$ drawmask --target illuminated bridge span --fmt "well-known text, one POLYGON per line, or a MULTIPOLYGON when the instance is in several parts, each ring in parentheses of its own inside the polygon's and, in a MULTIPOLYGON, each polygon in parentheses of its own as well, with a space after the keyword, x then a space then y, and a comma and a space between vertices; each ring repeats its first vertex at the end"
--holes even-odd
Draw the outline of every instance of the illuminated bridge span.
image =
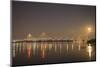
POLYGON ((74 41, 72 40, 16 40, 14 41, 13 42, 13 43, 17 43, 24 42, 69 42, 70 43, 74 41))
POLYGON ((26 39, 20 40, 14 40, 11 42, 15 43, 26 42, 73 42, 73 40, 65 38, 52 38, 47 36, 46 33, 43 32, 40 37, 41 38, 33 38, 31 34, 28 34, 26 39))

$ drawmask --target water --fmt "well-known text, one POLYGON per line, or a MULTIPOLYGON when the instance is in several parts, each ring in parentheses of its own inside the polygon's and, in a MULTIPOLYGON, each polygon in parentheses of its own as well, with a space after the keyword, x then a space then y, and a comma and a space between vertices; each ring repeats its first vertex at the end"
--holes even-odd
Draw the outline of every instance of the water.
POLYGON ((87 44, 74 43, 60 42, 22 42, 22 43, 20 42, 18 43, 13 43, 12 48, 13 46, 12 50, 12 54, 13 60, 12 59, 13 66, 17 66, 30 65, 45 64, 61 63, 77 62, 91 61, 95 61, 96 60, 96 56, 94 55, 96 55, 95 48, 94 46, 91 46, 91 44, 87 45, 87 44))

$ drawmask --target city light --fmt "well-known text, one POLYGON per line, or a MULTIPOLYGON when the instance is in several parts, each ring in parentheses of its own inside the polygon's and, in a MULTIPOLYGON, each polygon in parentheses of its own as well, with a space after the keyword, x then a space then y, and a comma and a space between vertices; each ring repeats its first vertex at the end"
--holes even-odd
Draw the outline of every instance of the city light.
POLYGON ((93 28, 89 27, 87 29, 87 36, 88 38, 86 39, 90 39, 91 34, 92 30, 92 29, 93 28))
POLYGON ((29 32, 28 37, 29 38, 33 37, 32 36, 29 32))
POLYGON ((88 32, 90 33, 92 31, 91 27, 88 27, 88 32))

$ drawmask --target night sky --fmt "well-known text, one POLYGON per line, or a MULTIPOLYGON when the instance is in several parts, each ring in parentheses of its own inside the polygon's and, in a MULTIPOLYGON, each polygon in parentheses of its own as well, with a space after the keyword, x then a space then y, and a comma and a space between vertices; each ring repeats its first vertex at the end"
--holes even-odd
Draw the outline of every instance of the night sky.
POLYGON ((56 4, 52 3, 54 4, 47 3, 31 2, 12 1, 12 38, 15 39, 22 39, 26 37, 28 33, 30 33, 34 36, 32 37, 39 37, 43 31, 44 32, 49 36, 56 37, 70 37, 80 35, 82 35, 86 33, 86 27, 91 26, 95 31, 95 16, 96 18, 95 13, 95 6, 91 6, 87 5, 87 6, 76 5, 60 4, 56 4))

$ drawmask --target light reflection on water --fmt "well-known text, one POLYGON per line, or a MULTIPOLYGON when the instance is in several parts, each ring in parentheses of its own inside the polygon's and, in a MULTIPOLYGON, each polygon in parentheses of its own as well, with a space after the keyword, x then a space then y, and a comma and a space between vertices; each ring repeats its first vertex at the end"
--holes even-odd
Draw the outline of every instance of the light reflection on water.
POLYGON ((68 48, 69 48, 67 43, 66 48, 68 53, 68 48))
POLYGON ((72 43, 72 51, 74 49, 74 45, 72 43))
POLYGON ((80 52, 81 46, 81 45, 79 44, 78 49, 80 52))
POLYGON ((90 43, 87 47, 88 54, 90 59, 91 59, 92 51, 92 47, 90 43))
POLYGON ((20 65, 31 64, 35 64, 50 63, 64 62, 68 62, 81 61, 86 61, 95 60, 95 51, 93 47, 92 47, 90 43, 87 47, 86 45, 87 45, 86 43, 84 47, 84 44, 80 43, 82 44, 74 43, 69 43, 63 42, 65 43, 61 42, 52 42, 54 43, 50 42, 36 42, 32 43, 34 42, 28 42, 30 43, 24 42, 26 43, 17 43, 15 44, 14 42, 13 47, 13 52, 12 50, 13 54, 12 52, 13 57, 13 61, 15 65, 20 65), (94 52, 93 54, 91 53, 94 52), (44 60, 43 62, 41 61, 44 60), (21 61, 23 62, 20 62, 21 61))
POLYGON ((30 58, 31 54, 31 51, 32 47, 30 43, 27 47, 28 58, 30 58))

